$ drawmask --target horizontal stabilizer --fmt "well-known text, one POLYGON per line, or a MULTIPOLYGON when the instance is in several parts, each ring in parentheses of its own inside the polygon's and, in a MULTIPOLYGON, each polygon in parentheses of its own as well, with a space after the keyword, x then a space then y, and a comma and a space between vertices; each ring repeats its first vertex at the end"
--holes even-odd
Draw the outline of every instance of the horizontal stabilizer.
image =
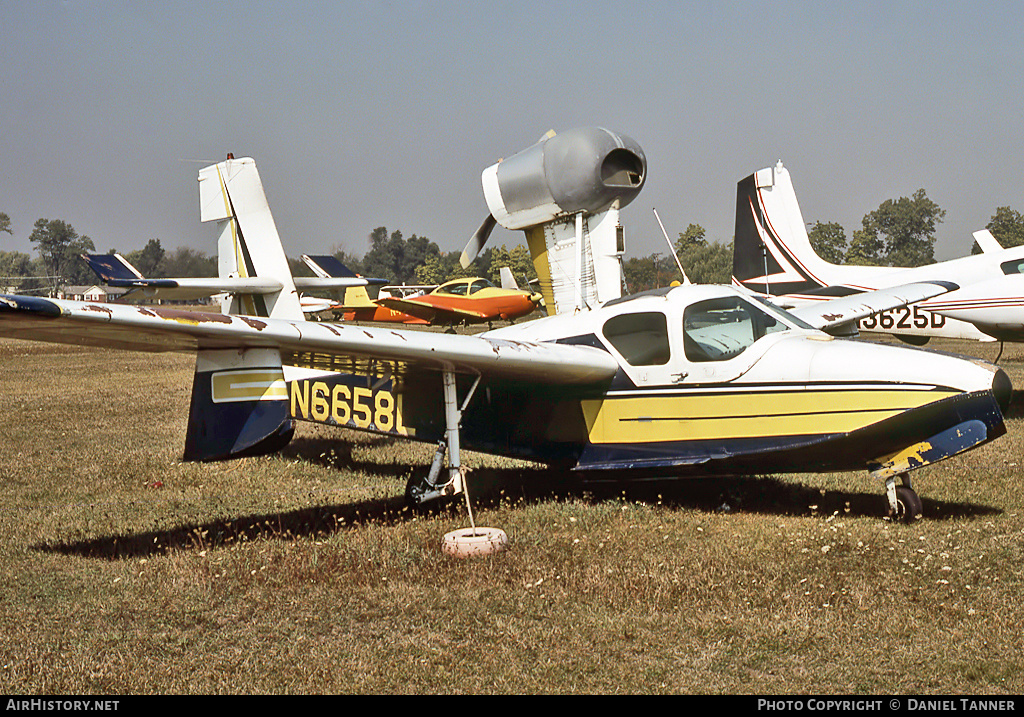
POLYGON ((880 312, 915 303, 959 289, 957 284, 944 281, 926 281, 856 294, 827 301, 811 303, 788 310, 794 315, 815 327, 828 332, 846 332, 853 327, 854 322, 880 312))
POLYGON ((220 278, 146 278, 122 256, 116 253, 108 255, 82 255, 85 261, 104 283, 112 287, 129 289, 123 298, 130 301, 156 299, 186 301, 202 299, 223 293, 246 294, 269 294, 282 291, 282 283, 275 279, 255 277, 249 278, 230 277, 220 278))

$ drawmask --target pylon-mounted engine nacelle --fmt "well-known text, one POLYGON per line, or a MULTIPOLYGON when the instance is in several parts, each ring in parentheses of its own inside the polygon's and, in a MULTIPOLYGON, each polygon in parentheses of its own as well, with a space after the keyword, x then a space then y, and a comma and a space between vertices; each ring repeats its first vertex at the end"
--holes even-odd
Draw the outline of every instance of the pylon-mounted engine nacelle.
POLYGON ((494 219, 506 229, 522 229, 581 212, 594 214, 606 209, 618 199, 618 208, 624 207, 635 198, 642 188, 646 177, 646 158, 640 146, 629 137, 596 127, 584 127, 549 136, 533 146, 484 170, 482 177, 485 200, 494 219))

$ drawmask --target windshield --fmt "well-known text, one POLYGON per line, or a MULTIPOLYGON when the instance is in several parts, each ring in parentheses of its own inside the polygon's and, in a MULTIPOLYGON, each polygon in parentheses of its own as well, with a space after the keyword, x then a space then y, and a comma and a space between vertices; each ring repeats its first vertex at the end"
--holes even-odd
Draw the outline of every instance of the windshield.
POLYGON ((738 356, 756 341, 767 334, 789 330, 790 327, 757 306, 734 296, 699 301, 687 307, 684 312, 683 323, 684 351, 687 359, 692 362, 724 361, 738 356))
POLYGON ((749 297, 768 308, 773 312, 782 316, 788 321, 792 323, 798 328, 815 330, 815 327, 791 313, 769 301, 764 297, 757 295, 753 295, 749 297))

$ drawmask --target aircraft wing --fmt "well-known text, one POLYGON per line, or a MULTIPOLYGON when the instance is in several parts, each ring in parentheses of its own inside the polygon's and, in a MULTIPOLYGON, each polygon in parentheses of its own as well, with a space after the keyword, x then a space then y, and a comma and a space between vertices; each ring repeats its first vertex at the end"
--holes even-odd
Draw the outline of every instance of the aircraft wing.
POLYGON ((485 319, 490 315, 486 312, 448 306, 440 306, 415 298, 388 298, 378 298, 377 302, 393 310, 401 312, 432 323, 442 323, 446 321, 460 321, 467 318, 485 319))
POLYGON ((956 283, 944 281, 924 281, 837 298, 826 301, 812 302, 791 308, 787 307, 789 312, 813 326, 830 333, 839 334, 856 334, 855 322, 859 320, 880 312, 926 300, 960 288, 956 283))
POLYGON ((607 352, 584 346, 519 341, 475 336, 376 328, 167 309, 163 307, 81 302, 12 295, 0 295, 0 337, 154 352, 190 352, 201 349, 252 348, 273 348, 281 351, 283 364, 340 371, 371 362, 385 362, 400 369, 413 366, 549 383, 583 385, 611 379, 619 366, 607 352))

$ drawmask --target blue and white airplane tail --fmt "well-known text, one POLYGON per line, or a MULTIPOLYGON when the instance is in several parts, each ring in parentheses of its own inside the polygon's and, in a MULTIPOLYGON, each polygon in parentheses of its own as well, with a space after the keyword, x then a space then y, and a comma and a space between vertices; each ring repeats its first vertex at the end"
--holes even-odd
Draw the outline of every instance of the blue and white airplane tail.
MULTIPOLYGON (((289 413, 288 394, 280 350, 220 346, 198 350, 184 456, 186 460, 215 460, 273 452, 288 443, 295 429, 289 413)), ((230 156, 226 161, 202 169, 199 174, 201 222, 216 221, 218 228, 219 273, 221 278, 259 278, 280 284, 280 289, 266 293, 230 293, 221 305, 224 313, 302 321, 304 317, 292 276, 254 161, 249 158, 235 159, 230 156)))

